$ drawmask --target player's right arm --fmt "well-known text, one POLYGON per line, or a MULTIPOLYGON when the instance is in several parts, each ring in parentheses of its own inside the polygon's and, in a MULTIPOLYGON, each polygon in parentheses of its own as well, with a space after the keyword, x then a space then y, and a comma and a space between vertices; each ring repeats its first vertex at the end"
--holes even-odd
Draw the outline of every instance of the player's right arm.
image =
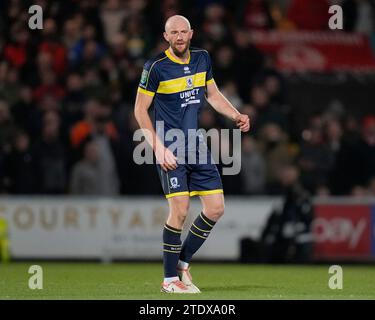
POLYGON ((170 150, 166 148, 155 132, 151 119, 148 112, 153 100, 156 89, 153 88, 156 86, 155 81, 152 76, 152 73, 146 70, 147 74, 146 78, 143 76, 145 72, 143 73, 141 81, 138 90, 135 103, 135 107, 134 111, 135 117, 147 141, 153 149, 156 158, 158 162, 164 171, 172 170, 177 167, 177 159, 170 150))

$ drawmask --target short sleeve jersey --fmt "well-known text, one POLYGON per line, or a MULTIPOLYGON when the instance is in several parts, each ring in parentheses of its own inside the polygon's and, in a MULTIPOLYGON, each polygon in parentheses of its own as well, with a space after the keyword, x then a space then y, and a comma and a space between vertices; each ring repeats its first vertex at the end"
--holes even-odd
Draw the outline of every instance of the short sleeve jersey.
POLYGON ((199 114, 204 103, 206 91, 206 85, 214 81, 210 56, 206 50, 195 48, 190 48, 188 60, 184 63, 174 58, 167 50, 156 57, 149 60, 145 63, 138 89, 139 92, 153 97, 154 119, 154 126, 158 120, 157 132, 160 137, 162 133, 158 130, 162 127, 158 124, 163 123, 164 136, 168 130, 177 128, 180 129, 187 135, 189 129, 198 129, 199 114))

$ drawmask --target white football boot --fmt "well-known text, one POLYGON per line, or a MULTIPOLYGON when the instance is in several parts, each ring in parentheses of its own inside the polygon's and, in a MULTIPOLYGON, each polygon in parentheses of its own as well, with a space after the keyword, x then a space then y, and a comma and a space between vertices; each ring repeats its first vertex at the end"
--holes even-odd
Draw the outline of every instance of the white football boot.
POLYGON ((181 294, 188 293, 196 293, 187 286, 181 281, 180 280, 176 280, 174 281, 166 283, 164 281, 161 286, 161 292, 170 293, 177 293, 181 294))
POLYGON ((177 268, 179 278, 193 293, 201 293, 201 292, 198 287, 194 285, 192 281, 192 277, 190 273, 189 268, 183 269, 181 269, 177 268))

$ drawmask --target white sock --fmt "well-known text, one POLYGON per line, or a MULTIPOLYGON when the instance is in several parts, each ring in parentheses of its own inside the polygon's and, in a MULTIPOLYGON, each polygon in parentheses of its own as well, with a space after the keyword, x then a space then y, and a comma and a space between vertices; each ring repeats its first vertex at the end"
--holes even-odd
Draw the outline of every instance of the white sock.
POLYGON ((178 276, 175 277, 170 277, 164 278, 164 283, 169 283, 180 279, 179 278, 178 276))
POLYGON ((188 269, 189 265, 189 263, 179 260, 178 263, 178 269, 188 269))

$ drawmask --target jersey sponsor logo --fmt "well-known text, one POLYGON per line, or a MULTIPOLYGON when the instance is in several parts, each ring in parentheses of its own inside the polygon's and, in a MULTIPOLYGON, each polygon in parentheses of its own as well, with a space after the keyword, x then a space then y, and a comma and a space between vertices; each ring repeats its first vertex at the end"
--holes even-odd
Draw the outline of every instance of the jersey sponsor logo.
POLYGON ((142 85, 146 84, 148 73, 148 71, 144 69, 141 76, 141 81, 140 79, 141 84, 144 84, 142 85))
POLYGON ((181 108, 185 107, 191 104, 196 104, 200 103, 200 99, 196 99, 194 100, 190 100, 185 103, 183 103, 181 104, 181 108))
POLYGON ((200 99, 196 99, 196 94, 197 96, 199 92, 199 88, 198 88, 183 92, 180 93, 180 98, 186 100, 181 104, 181 108, 188 106, 190 104, 196 104, 201 102, 201 100, 200 99))
POLYGON ((184 69, 184 74, 188 74, 192 72, 191 71, 190 72, 189 67, 185 66, 184 69))
POLYGON ((186 98, 185 99, 191 98, 198 94, 199 92, 199 88, 195 88, 197 89, 188 90, 190 91, 185 91, 180 93, 180 98, 182 99, 186 98))

